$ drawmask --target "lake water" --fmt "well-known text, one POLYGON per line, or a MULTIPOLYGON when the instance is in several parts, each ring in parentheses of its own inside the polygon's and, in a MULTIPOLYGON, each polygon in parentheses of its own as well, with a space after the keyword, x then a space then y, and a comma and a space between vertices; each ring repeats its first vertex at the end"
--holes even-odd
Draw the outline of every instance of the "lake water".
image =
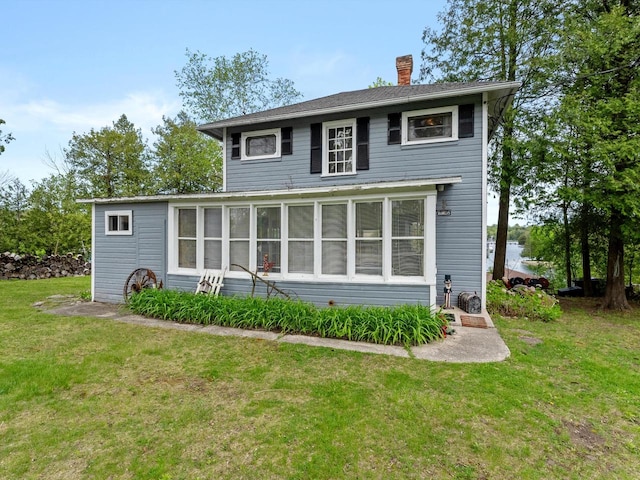
MULTIPOLYGON (((514 270, 524 273, 533 274, 533 271, 521 262, 526 259, 521 257, 523 247, 516 242, 508 242, 507 244, 505 264, 505 271, 514 270)), ((488 246, 487 271, 493 270, 495 244, 489 241, 488 246)))

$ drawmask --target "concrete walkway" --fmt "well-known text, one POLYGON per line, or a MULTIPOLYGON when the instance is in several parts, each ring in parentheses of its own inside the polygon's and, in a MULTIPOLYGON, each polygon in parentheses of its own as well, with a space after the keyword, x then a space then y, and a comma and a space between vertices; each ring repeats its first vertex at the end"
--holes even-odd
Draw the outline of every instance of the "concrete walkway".
POLYGON ((448 336, 443 340, 416 347, 387 346, 368 343, 297 335, 281 334, 263 331, 238 329, 229 327, 193 325, 149 318, 133 314, 122 305, 80 301, 71 301, 61 298, 54 307, 43 301, 35 305, 50 313, 68 316, 80 316, 100 318, 151 327, 206 333, 214 335, 256 338, 276 342, 300 344, 342 350, 388 355, 434 361, 457 363, 479 363, 503 361, 511 354, 486 312, 480 316, 484 317, 489 328, 463 327, 460 322, 460 315, 465 313, 457 308, 446 312, 455 315, 455 321, 449 324, 456 330, 454 334, 448 336))

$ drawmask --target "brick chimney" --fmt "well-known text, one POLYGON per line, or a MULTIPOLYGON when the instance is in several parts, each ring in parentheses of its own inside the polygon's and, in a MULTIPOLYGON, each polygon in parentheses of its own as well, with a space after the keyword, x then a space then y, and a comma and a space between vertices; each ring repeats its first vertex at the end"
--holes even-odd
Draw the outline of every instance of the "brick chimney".
POLYGON ((413 62, 412 55, 404 55, 396 58, 396 67, 398 75, 398 85, 411 85, 411 76, 413 69, 413 62))

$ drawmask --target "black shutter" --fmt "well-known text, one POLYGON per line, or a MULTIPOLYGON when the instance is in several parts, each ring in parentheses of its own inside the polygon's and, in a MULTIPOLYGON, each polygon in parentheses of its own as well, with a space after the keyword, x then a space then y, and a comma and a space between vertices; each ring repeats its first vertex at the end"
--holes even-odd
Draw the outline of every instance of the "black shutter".
POLYGON ((281 129, 281 155, 292 155, 292 127, 286 127, 281 129))
POLYGON ((239 133, 235 133, 231 135, 232 143, 231 155, 231 159, 240 159, 241 157, 240 146, 241 134, 239 133))
POLYGON ((357 147, 356 170, 369 170, 369 117, 362 117, 357 119, 357 129, 356 131, 357 147))
POLYGON ((393 113, 388 115, 388 145, 401 143, 401 113, 393 113))
POLYGON ((469 104, 465 105, 460 105, 458 108, 458 138, 468 138, 474 136, 474 104, 469 104))
POLYGON ((311 124, 310 128, 311 134, 310 174, 322 173, 322 123, 317 123, 315 124, 311 124))

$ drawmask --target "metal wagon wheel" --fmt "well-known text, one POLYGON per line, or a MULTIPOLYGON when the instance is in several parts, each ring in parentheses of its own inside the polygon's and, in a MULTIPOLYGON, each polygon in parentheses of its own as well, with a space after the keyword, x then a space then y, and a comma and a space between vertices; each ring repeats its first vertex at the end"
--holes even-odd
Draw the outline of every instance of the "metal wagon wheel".
POLYGON ((157 288, 157 281, 155 273, 151 270, 146 268, 138 268, 129 275, 124 285, 123 294, 125 302, 128 302, 130 296, 134 293, 139 292, 143 289, 148 288, 157 288))

